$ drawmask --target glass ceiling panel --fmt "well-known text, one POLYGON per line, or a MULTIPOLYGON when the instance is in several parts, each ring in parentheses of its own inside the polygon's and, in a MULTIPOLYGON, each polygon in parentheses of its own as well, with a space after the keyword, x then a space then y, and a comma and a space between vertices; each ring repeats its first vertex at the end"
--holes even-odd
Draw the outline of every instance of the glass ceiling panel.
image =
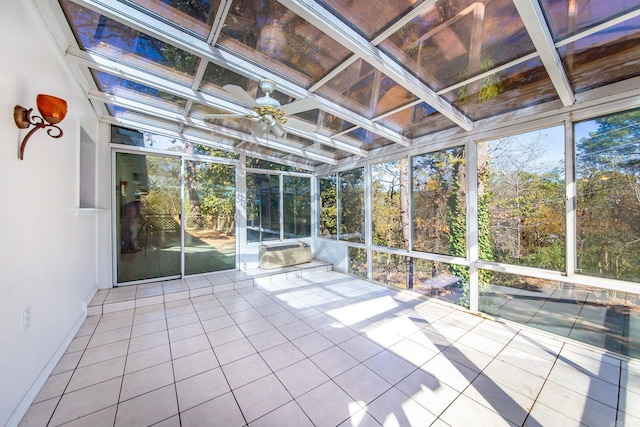
POLYGON ((333 13, 338 16, 354 30, 370 40, 390 25, 394 21, 416 7, 425 0, 399 0, 383 2, 378 2, 373 6, 370 0, 320 0, 319 3, 322 4, 333 13))
MULTIPOLYGON (((474 120, 485 118, 549 101, 559 98, 557 93, 544 67, 538 57, 531 60, 464 86, 443 95, 446 99, 474 120)), ((562 106, 554 103, 548 108, 559 108, 562 106)))
POLYGON ((454 127, 456 125, 432 107, 426 103, 423 102, 415 106, 400 111, 376 121, 386 127, 404 136, 412 139, 442 130, 454 127))
POLYGON ((555 42, 561 40, 616 17, 632 11, 640 6, 640 0, 541 0, 541 5, 555 42))
POLYGON ((181 30, 191 32, 203 39, 207 39, 211 30, 214 19, 219 5, 219 1, 199 0, 119 0, 119 2, 136 5, 152 16, 158 15, 181 30))
POLYGON ((323 135, 328 136, 338 133, 355 126, 355 125, 334 115, 318 109, 311 110, 296 114, 294 116, 299 119, 316 125, 317 129, 316 132, 323 135))
POLYGON ((131 28, 67 0, 61 0, 61 4, 70 23, 80 47, 86 50, 100 53, 115 60, 133 65, 190 84, 192 80, 199 61, 198 57, 131 28))
POLYGON ((561 47, 559 52, 575 91, 580 92, 640 75, 640 66, 638 66, 638 47, 640 43, 640 16, 561 47))
POLYGON ((360 58, 341 72, 316 92, 335 102, 368 118, 372 118, 395 109, 413 101, 417 98, 407 90, 360 58))
POLYGON ((241 55, 262 67, 278 73, 284 77, 308 87, 319 80, 338 64, 345 60, 351 54, 347 49, 279 3, 275 0, 239 0, 234 2, 228 14, 218 42, 222 46, 228 48, 231 52, 241 55))
POLYGON ((358 146, 366 150, 371 150, 386 146, 394 144, 393 142, 385 138, 367 130, 362 128, 358 128, 340 137, 350 140, 349 142, 354 143, 358 146))
POLYGON ((128 80, 103 72, 91 69, 92 74, 99 89, 107 94, 121 96, 128 99, 153 104, 162 107, 167 108, 174 112, 182 112, 186 104, 186 99, 177 96, 145 85, 128 80))
POLYGON ((401 64, 413 72, 434 90, 440 90, 458 83, 492 68, 509 62, 534 51, 534 46, 514 5, 512 0, 462 0, 454 3, 449 0, 438 0, 433 8, 418 16, 379 45, 391 54, 401 64))
POLYGON ((251 80, 246 77, 211 62, 208 62, 201 84, 201 89, 205 92, 212 87, 218 89, 222 89, 224 85, 231 84, 239 86, 246 90, 251 80))
POLYGON ((252 120, 245 118, 211 119, 205 119, 204 114, 224 114, 228 112, 213 107, 201 104, 194 104, 189 115, 194 118, 204 120, 211 124, 224 127, 233 130, 248 134, 255 124, 252 120))

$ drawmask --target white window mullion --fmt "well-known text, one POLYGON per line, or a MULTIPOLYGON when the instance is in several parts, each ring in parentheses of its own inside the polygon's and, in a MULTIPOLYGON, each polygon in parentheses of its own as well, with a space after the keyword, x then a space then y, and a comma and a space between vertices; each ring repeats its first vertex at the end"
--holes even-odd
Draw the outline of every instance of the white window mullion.
POLYGON ((470 310, 473 312, 479 312, 479 278, 478 269, 476 264, 479 258, 479 249, 478 236, 479 232, 478 213, 478 153, 476 141, 469 139, 465 145, 466 169, 467 208, 466 223, 467 258, 469 262, 469 278, 470 282, 469 286, 470 310))
POLYGON ((576 264, 576 245, 577 241, 576 230, 576 202, 577 192, 575 168, 575 153, 573 139, 573 130, 572 123, 566 119, 564 136, 565 140, 565 176, 566 190, 565 199, 566 221, 566 235, 565 242, 566 246, 565 250, 566 256, 566 272, 569 277, 575 274, 576 264))

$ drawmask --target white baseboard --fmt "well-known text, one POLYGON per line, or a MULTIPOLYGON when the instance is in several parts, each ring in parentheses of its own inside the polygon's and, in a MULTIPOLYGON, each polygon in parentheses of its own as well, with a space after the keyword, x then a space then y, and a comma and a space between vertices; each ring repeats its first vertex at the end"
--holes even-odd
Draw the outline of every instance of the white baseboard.
POLYGON ((83 301, 82 306, 83 310, 80 317, 76 322, 55 353, 37 378, 7 421, 6 427, 17 427, 33 402, 49 377, 55 368, 86 319, 87 315, 87 306, 93 298, 98 290, 97 286, 94 286, 87 298, 83 301))

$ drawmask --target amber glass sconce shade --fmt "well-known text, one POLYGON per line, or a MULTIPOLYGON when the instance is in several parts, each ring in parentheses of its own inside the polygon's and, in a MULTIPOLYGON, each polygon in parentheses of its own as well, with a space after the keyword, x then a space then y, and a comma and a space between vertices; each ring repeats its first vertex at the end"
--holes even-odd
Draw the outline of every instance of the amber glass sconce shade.
POLYGON ((28 109, 17 104, 14 109, 14 120, 18 128, 25 129, 31 126, 36 126, 30 130, 24 138, 20 146, 19 157, 23 161, 25 147, 29 139, 37 130, 47 128, 47 134, 53 138, 59 138, 63 135, 63 131, 56 125, 65 118, 67 111, 67 102, 62 99, 48 95, 39 94, 37 97, 37 107, 41 116, 31 115, 33 108, 28 109))

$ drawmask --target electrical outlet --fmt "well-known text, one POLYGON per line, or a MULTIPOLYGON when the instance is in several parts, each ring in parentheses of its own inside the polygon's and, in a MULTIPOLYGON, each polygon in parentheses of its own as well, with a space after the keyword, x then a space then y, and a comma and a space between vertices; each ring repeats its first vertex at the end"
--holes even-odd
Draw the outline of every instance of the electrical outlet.
POLYGON ((32 308, 28 307, 23 310, 23 331, 25 331, 30 328, 31 320, 31 309, 32 308))

